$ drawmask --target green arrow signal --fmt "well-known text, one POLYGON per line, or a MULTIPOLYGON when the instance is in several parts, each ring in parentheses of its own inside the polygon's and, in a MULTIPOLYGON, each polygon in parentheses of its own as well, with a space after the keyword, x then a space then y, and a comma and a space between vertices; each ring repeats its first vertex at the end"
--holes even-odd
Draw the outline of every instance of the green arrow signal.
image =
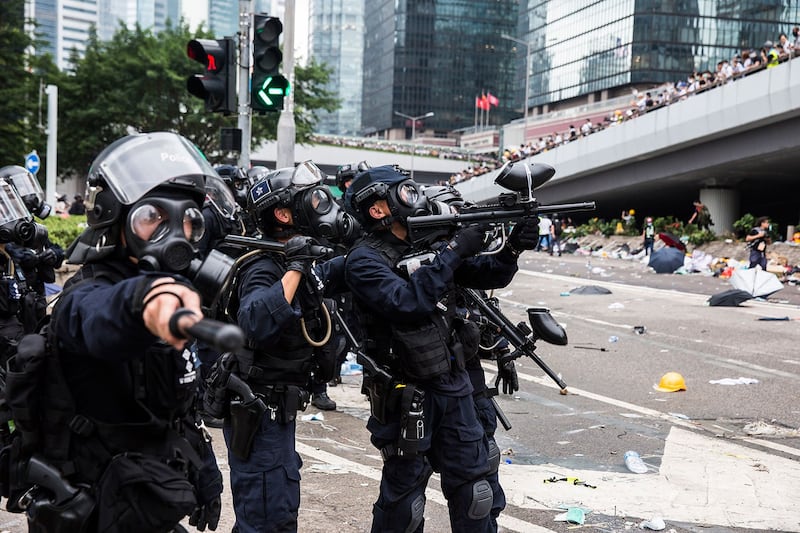
POLYGON ((277 104, 270 97, 283 97, 289 95, 289 84, 285 77, 281 76, 277 77, 266 77, 257 93, 259 100, 267 106, 272 106, 277 104))

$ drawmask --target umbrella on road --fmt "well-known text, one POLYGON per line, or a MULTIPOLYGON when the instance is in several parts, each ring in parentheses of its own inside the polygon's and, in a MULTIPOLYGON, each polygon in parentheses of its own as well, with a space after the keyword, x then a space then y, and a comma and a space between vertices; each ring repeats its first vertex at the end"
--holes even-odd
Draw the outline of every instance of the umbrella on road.
POLYGON ((610 290, 606 288, 594 285, 588 286, 582 286, 574 288, 569 291, 570 294, 579 295, 609 294, 611 294, 610 290))
POLYGON ((674 235, 670 233, 664 232, 660 232, 658 235, 660 239, 664 242, 667 247, 671 247, 676 248, 680 250, 685 250, 685 245, 681 242, 679 238, 674 235))
POLYGON ((779 280, 776 275, 759 268, 751 268, 747 269, 739 268, 734 271, 730 278, 730 282, 733 287, 747 292, 754 297, 760 297, 767 296, 784 288, 783 285, 779 280))
POLYGON ((657 273, 673 273, 679 268, 684 265, 684 253, 679 249, 671 247, 665 247, 651 253, 648 265, 654 269, 657 273))
POLYGON ((738 306, 745 301, 754 298, 751 294, 746 291, 738 289, 731 289, 712 295, 707 301, 710 306, 738 306))

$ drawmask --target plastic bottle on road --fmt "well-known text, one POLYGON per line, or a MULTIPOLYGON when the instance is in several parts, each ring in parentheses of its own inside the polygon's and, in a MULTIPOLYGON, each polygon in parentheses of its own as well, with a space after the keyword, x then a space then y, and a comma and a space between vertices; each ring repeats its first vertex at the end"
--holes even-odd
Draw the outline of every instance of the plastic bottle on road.
POLYGON ((647 473, 648 469, 642 460, 639 454, 635 451, 627 451, 624 455, 624 461, 626 466, 630 471, 634 473, 641 474, 647 473))

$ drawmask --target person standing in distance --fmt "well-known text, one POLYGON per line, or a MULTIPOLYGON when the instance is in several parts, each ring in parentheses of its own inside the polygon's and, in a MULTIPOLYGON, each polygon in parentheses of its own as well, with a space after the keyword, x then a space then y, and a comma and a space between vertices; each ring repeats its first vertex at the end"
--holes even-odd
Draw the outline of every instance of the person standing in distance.
POLYGON ((766 252, 767 246, 770 242, 769 232, 770 226, 770 218, 763 216, 757 219, 755 228, 754 226, 745 238, 750 250, 749 259, 750 263, 749 268, 760 266, 763 270, 767 270, 767 263, 766 252))

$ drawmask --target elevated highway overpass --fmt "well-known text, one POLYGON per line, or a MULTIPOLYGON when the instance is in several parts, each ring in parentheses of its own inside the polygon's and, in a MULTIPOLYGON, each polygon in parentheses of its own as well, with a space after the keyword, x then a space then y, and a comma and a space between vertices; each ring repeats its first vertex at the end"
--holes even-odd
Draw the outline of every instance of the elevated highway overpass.
MULTIPOLYGON (((800 61, 788 61, 778 66, 737 80, 543 153, 530 157, 529 162, 549 164, 556 169, 556 176, 534 194, 542 204, 595 200, 599 208, 593 213, 572 216, 577 220, 592 216, 619 218, 622 210, 636 208, 637 217, 673 215, 687 220, 691 213, 693 199, 699 199, 709 207, 718 233, 731 230, 733 222, 745 213, 770 216, 782 226, 799 224, 800 218, 800 61)), ((482 201, 497 195, 502 189, 494 183, 496 171, 459 184, 457 188, 471 201, 482 201)))

